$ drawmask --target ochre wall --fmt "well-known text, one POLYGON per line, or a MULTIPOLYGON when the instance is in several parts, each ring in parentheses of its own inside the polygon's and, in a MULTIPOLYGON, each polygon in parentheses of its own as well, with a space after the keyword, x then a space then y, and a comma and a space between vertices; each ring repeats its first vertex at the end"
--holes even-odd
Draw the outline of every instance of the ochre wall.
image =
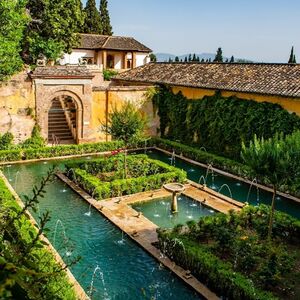
MULTIPOLYGON (((300 98, 293 98, 277 96, 273 96, 251 93, 247 93, 227 91, 221 91, 221 95, 224 97, 236 96, 236 97, 247 100, 254 100, 258 102, 269 102, 278 104, 288 111, 292 113, 293 112, 300 116, 300 98)), ((206 96, 211 96, 215 94, 216 90, 206 89, 194 88, 184 87, 180 87, 176 86, 171 88, 174 93, 181 91, 183 95, 189 99, 200 99, 206 96)))
POLYGON ((0 84, 0 135, 8 131, 14 135, 16 143, 23 141, 30 136, 35 122, 32 114, 35 114, 35 95, 32 83, 25 71, 14 76, 9 82, 0 84))
POLYGON ((139 108, 142 113, 147 116, 148 122, 148 128, 147 133, 150 135, 156 135, 159 124, 159 120, 158 116, 154 113, 153 108, 152 101, 147 99, 145 95, 147 88, 131 87, 114 87, 108 90, 97 90, 97 89, 93 91, 92 108, 92 118, 91 122, 92 126, 95 131, 95 139, 103 141, 109 139, 101 129, 101 125, 106 123, 106 118, 107 114, 111 112, 114 108, 119 109, 127 102, 132 102, 139 108))

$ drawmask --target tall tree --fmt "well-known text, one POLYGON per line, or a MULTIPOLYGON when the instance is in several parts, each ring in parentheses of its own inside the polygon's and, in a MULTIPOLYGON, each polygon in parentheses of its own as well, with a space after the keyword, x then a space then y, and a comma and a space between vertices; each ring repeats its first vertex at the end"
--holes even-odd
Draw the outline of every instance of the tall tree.
POLYGON ((293 64, 291 63, 296 63, 296 58, 294 52, 294 48, 292 45, 290 56, 288 62, 288 63, 293 64))
POLYGON ((194 52, 192 59, 193 62, 197 61, 197 58, 195 53, 194 52))
POLYGON ((111 26, 109 13, 107 5, 107 0, 101 0, 100 5, 100 23, 101 21, 102 34, 111 36, 112 34, 113 36, 112 26, 111 26))
POLYGON ((177 55, 175 58, 175 62, 179 62, 179 57, 177 55))
POLYGON ((265 141, 263 138, 259 139, 255 136, 253 141, 251 141, 249 146, 242 145, 242 151, 241 155, 246 164, 253 170, 254 175, 261 179, 265 182, 271 184, 273 189, 273 193, 271 205, 271 210, 269 218, 268 235, 268 239, 271 239, 275 206, 276 193, 279 187, 284 184, 289 183, 289 180, 298 180, 300 175, 300 169, 299 165, 300 155, 300 132, 296 132, 284 138, 281 136, 276 135, 276 136, 265 141))
POLYGON ((69 53, 78 42, 78 38, 77 33, 83 22, 82 14, 79 0, 29 0, 27 6, 29 12, 32 19, 26 31, 24 42, 23 58, 29 63, 34 63, 37 58, 42 52, 48 59, 55 60, 60 57, 65 52, 69 53))
POLYGON ((184 62, 188 62, 188 60, 187 56, 185 56, 184 61, 184 62))
POLYGON ((193 55, 189 54, 188 59, 189 62, 193 61, 192 60, 192 56, 193 55))
POLYGON ((219 47, 216 54, 214 61, 215 62, 223 62, 222 49, 223 48, 219 47))
POLYGON ((234 63, 235 61, 234 56, 231 56, 230 61, 230 63, 234 63))
POLYGON ((0 81, 7 79, 11 75, 20 70, 23 64, 20 54, 21 50, 21 42, 23 38, 23 33, 26 23, 30 20, 26 14, 25 5, 26 1, 20 0, 12 0, 10 1, 0 1, 0 29, 1 27, 0 36, 0 81))
POLYGON ((84 25, 83 30, 84 28, 84 33, 88 33, 101 34, 103 30, 100 18, 100 14, 96 6, 96 1, 94 0, 87 0, 86 6, 84 10, 85 17, 84 20, 84 25))

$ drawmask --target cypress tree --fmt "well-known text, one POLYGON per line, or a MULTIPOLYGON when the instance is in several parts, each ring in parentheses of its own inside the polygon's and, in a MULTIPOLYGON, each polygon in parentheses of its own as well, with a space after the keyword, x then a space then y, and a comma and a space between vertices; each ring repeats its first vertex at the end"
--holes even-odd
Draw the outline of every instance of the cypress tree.
POLYGON ((288 62, 289 63, 295 63, 294 60, 295 62, 294 48, 292 45, 290 56, 288 62))
POLYGON ((187 62, 188 60, 187 55, 184 59, 184 62, 187 62))
POLYGON ((111 36, 112 34, 113 36, 112 25, 111 27, 109 12, 107 6, 107 0, 101 0, 100 5, 100 19, 102 31, 102 34, 111 36))
POLYGON ((201 60, 201 63, 204 63, 205 61, 203 57, 201 60))
POLYGON ((294 53, 293 59, 293 63, 296 64, 297 62, 296 61, 296 57, 294 53))
POLYGON ((234 63, 235 61, 234 56, 231 56, 230 61, 230 63, 234 63))
POLYGON ((86 6, 84 10, 85 16, 85 20, 83 30, 84 28, 84 33, 91 33, 98 34, 102 34, 102 27, 100 19, 100 14, 98 10, 97 9, 95 0, 87 0, 86 6))
POLYGON ((216 54, 214 61, 215 62, 223 62, 222 50, 221 47, 219 47, 216 54))
POLYGON ((197 61, 196 54, 194 52, 192 60, 193 62, 197 61))
POLYGON ((193 55, 189 54, 188 61, 191 62, 192 60, 192 56, 193 55))
POLYGON ((175 62, 179 62, 179 57, 177 55, 175 58, 175 62))

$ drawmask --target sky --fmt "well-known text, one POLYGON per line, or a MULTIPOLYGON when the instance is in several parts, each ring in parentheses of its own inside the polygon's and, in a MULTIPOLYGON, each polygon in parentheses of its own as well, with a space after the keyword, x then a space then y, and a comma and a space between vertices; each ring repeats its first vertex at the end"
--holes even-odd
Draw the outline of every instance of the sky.
MULTIPOLYGON (((300 62, 300 0, 180 0, 108 0, 109 9, 114 35, 132 36, 152 49, 154 53, 168 53, 176 55, 191 53, 215 53, 218 47, 222 47, 223 55, 229 57, 233 55, 237 58, 244 58, 259 62, 288 62, 291 47, 294 45, 297 62, 300 62)), ((96 0, 98 7, 100 0, 96 0)), ((82 0, 84 4, 86 0, 82 0)))

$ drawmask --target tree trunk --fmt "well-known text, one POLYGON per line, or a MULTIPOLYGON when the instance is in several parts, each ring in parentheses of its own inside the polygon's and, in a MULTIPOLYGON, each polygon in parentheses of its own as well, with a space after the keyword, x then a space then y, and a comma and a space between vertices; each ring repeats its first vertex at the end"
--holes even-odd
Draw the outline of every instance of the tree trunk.
POLYGON ((271 207, 270 215, 269 220, 268 232, 268 236, 267 236, 269 241, 271 240, 272 234, 273 223, 275 207, 275 200, 277 188, 274 184, 273 186, 273 193, 271 207))

